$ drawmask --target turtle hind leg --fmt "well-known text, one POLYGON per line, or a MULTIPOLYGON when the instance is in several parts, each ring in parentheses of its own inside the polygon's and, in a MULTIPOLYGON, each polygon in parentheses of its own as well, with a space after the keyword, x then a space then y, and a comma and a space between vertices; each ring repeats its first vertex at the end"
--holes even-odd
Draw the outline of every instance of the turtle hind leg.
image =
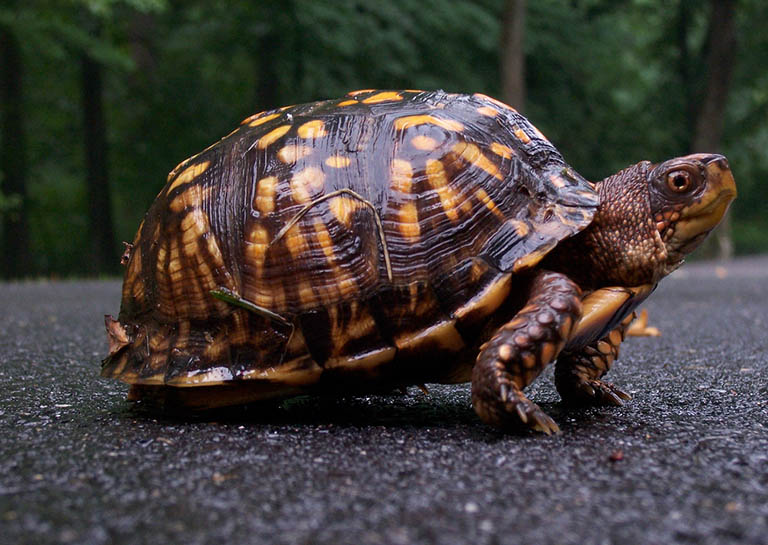
POLYGON ((536 378, 547 364, 553 361, 564 345, 581 313, 580 288, 564 275, 545 271, 536 275, 532 281, 527 303, 510 322, 502 326, 482 348, 472 372, 472 400, 475 410, 481 419, 492 426, 504 428, 532 429, 549 434, 559 432, 559 428, 555 422, 523 394, 522 390, 536 378))
POLYGON ((555 381, 556 387, 564 402, 576 405, 611 406, 619 406, 631 399, 630 395, 624 392, 612 384, 600 380, 608 371, 614 361, 618 358, 620 345, 626 336, 630 323, 635 319, 635 313, 630 313, 620 324, 607 335, 577 352, 563 352, 558 359, 555 369, 555 381))

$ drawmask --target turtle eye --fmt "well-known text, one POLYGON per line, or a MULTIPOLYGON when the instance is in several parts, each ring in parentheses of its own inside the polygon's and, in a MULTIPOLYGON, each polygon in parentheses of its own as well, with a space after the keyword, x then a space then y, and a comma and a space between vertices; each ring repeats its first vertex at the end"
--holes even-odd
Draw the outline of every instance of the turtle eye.
POLYGON ((667 185, 670 190, 675 193, 683 193, 689 190, 692 185, 692 179, 689 172, 682 170, 678 170, 672 172, 667 175, 667 185))

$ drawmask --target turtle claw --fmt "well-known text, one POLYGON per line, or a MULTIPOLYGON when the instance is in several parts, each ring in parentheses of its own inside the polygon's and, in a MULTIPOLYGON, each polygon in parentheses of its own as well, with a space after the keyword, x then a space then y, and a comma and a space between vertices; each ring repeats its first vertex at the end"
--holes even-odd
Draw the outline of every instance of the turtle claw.
POLYGON ((536 416, 534 423, 531 428, 535 430, 547 434, 545 435, 559 434, 561 431, 556 422, 542 411, 536 416))
POLYGON ((541 432, 548 435, 561 432, 559 426, 540 407, 530 400, 510 381, 503 380, 499 383, 492 395, 481 395, 486 392, 473 392, 473 403, 476 411, 483 421, 492 426, 497 428, 520 431, 529 430, 541 432))
POLYGON ((550 417, 536 404, 524 397, 514 400, 507 404, 507 414, 510 420, 509 424, 518 427, 529 429, 547 434, 548 435, 560 433, 560 429, 556 422, 550 417), (515 414, 519 420, 513 423, 515 414), (514 408, 510 407, 510 404, 514 405, 514 408))
POLYGON ((629 401, 633 398, 628 394, 612 384, 595 379, 585 380, 573 385, 569 390, 569 394, 562 399, 568 403, 580 405, 605 406, 623 406, 625 401, 629 401))

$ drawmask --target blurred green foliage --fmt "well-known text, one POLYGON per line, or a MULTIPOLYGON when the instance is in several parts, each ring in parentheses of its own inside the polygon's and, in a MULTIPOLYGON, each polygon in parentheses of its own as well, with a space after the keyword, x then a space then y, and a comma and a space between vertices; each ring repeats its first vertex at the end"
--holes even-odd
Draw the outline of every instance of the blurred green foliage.
MULTIPOLYGON (((29 0, 0 8, 0 26, 13 32, 22 44, 24 117, 28 166, 28 210, 35 269, 40 274, 76 274, 85 271, 87 228, 79 54, 86 52, 104 67, 109 170, 116 233, 120 240, 131 240, 139 221, 174 166, 227 133, 251 112, 271 107, 338 96, 354 88, 435 88, 500 96, 499 47, 504 0, 394 0, 370 3, 360 0, 308 0, 207 2, 198 0, 29 0)), ((681 69, 676 15, 680 0, 539 0, 528 3, 525 40, 527 93, 526 115, 559 147, 568 161, 584 175, 596 180, 643 158, 656 161, 688 152, 690 120, 686 118, 686 93, 696 92, 703 67, 700 56, 681 69)), ((722 150, 731 161, 740 190, 733 217, 736 248, 740 253, 768 251, 768 185, 761 182, 768 172, 768 33, 768 4, 760 0, 740 0, 737 5, 738 57, 726 115, 726 131, 722 150)), ((687 39, 693 51, 703 50, 707 23, 706 2, 692 3, 687 39)), ((18 197, 0 194, 0 215, 14 213, 20 204, 18 197)))

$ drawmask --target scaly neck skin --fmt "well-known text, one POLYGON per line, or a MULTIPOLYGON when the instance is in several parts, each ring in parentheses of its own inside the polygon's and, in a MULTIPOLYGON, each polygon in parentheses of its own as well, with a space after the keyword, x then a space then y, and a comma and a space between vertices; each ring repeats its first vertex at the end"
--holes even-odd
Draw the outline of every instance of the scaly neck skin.
POLYGON ((641 162, 605 179, 597 184, 601 203, 590 226, 582 232, 563 242, 546 258, 544 266, 567 274, 585 290, 592 290, 610 286, 637 286, 645 284, 653 284, 670 271, 667 262, 667 252, 654 223, 651 213, 647 183, 647 175, 651 163, 641 162))

